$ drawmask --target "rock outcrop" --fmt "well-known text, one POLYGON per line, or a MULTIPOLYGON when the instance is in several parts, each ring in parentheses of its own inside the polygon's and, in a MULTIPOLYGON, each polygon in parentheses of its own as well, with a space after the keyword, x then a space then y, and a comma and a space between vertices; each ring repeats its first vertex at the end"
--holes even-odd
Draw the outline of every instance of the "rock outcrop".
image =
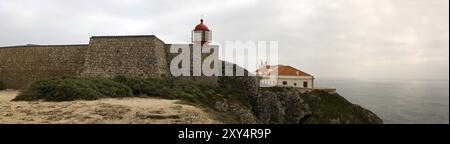
POLYGON ((332 124, 353 124, 357 123, 372 124, 380 124, 384 122, 374 113, 360 106, 351 103, 338 94, 333 94, 320 91, 314 91, 306 92, 296 88, 280 87, 264 88, 260 88, 258 78, 254 76, 247 76, 248 72, 246 71, 246 76, 240 77, 219 77, 218 82, 223 86, 228 86, 237 89, 244 89, 250 104, 250 106, 245 106, 236 102, 218 102, 215 107, 220 111, 228 112, 238 117, 240 123, 254 123, 277 124, 298 124, 309 123, 332 124))

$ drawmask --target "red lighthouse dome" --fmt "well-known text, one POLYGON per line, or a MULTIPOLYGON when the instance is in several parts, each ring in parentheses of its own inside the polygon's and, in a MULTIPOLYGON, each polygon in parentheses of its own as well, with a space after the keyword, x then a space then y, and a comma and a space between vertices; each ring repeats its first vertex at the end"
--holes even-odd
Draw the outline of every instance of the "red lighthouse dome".
POLYGON ((211 42, 212 38, 212 31, 203 23, 204 21, 202 18, 200 21, 201 23, 197 25, 196 26, 192 32, 192 42, 195 44, 199 44, 203 45, 207 43, 211 42))
POLYGON ((210 31, 208 27, 203 23, 204 21, 202 18, 200 21, 201 23, 196 26, 194 30, 195 31, 210 31))

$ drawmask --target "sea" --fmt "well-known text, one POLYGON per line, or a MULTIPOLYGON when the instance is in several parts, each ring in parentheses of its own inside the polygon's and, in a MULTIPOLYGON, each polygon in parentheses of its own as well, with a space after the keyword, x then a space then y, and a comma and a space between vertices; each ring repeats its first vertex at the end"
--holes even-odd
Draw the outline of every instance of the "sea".
POLYGON ((315 86, 320 87, 336 88, 338 93, 354 104, 357 104, 370 110, 378 115, 382 119, 385 124, 449 124, 449 80, 413 80, 391 81, 369 80, 330 79, 316 79, 315 86))

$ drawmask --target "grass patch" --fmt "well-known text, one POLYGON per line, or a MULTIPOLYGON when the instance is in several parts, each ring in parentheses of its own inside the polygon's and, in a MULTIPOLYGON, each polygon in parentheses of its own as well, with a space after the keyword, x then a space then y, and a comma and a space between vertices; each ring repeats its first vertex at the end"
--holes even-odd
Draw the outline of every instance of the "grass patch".
POLYGON ((236 89, 230 86, 219 86, 203 84, 189 79, 169 77, 144 79, 142 78, 122 76, 117 76, 113 78, 102 78, 96 77, 90 78, 71 76, 64 76, 45 80, 37 81, 31 84, 31 86, 19 94, 13 101, 33 101, 37 100, 52 101, 94 100, 105 97, 120 97, 143 96, 158 97, 168 99, 177 99, 208 106, 213 107, 215 102, 224 100, 233 101, 237 101, 247 106, 251 106, 249 100, 245 94, 245 90, 236 89))
POLYGON ((110 79, 104 78, 91 78, 89 79, 85 78, 84 77, 85 81, 90 82, 94 84, 94 90, 98 92, 103 96, 115 98, 118 97, 126 97, 133 96, 132 89, 127 86, 123 84, 116 82, 110 79))
POLYGON ((250 105, 249 101, 244 94, 245 93, 241 90, 234 89, 230 87, 223 87, 204 84, 193 80, 182 78, 167 77, 163 78, 154 78, 144 79, 132 77, 118 76, 112 79, 119 83, 123 84, 127 86, 132 90, 134 95, 139 96, 141 95, 148 96, 158 97, 168 99, 178 99, 187 101, 193 103, 197 103, 206 105, 212 107, 216 101, 220 101, 225 99, 230 100, 234 100, 239 101, 248 106, 250 105))
POLYGON ((132 96, 131 89, 124 85, 108 79, 104 78, 85 78, 70 76, 63 76, 65 77, 54 78, 45 80, 37 81, 31 84, 31 86, 19 94, 13 101, 33 101, 37 100, 52 101, 62 101, 85 100, 95 100, 102 97, 115 97, 132 96))
POLYGON ((307 120, 305 123, 327 123, 329 119, 351 120, 358 123, 365 123, 365 119, 364 113, 361 108, 353 104, 338 94, 330 94, 326 92, 318 91, 313 91, 308 94, 301 96, 309 106, 313 114, 313 118, 307 120))
POLYGON ((35 101, 39 100, 50 101, 62 101, 85 100, 95 100, 100 98, 113 97, 154 97, 168 99, 174 99, 183 100, 184 102, 199 106, 203 108, 214 115, 216 119, 231 123, 236 122, 237 116, 227 113, 222 113, 215 109, 214 104, 218 101, 239 102, 246 106, 250 107, 250 102, 243 89, 238 89, 228 85, 224 85, 220 86, 204 84, 196 81, 185 78, 164 77, 160 78, 152 78, 146 79, 134 77, 121 76, 117 76, 113 78, 104 78, 94 77, 90 78, 69 76, 64 76, 45 80, 37 81, 31 84, 31 86, 19 94, 13 101, 35 101))

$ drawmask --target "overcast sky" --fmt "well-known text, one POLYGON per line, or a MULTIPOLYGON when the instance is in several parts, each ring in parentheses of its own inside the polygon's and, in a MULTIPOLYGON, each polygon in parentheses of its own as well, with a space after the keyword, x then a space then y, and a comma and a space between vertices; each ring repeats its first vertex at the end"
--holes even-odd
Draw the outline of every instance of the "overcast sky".
POLYGON ((203 13, 207 25, 213 30, 213 39, 221 43, 227 40, 274 40, 279 41, 280 63, 294 66, 317 77, 334 78, 375 79, 448 79, 449 73, 449 0, 285 0, 281 1, 273 0, 220 0, 215 1, 199 0, 163 0, 157 1, 139 0, 0 0, 0 46, 30 44, 69 44, 88 43, 90 35, 133 35, 137 34, 156 35, 168 43, 189 42, 191 31, 203 13))

